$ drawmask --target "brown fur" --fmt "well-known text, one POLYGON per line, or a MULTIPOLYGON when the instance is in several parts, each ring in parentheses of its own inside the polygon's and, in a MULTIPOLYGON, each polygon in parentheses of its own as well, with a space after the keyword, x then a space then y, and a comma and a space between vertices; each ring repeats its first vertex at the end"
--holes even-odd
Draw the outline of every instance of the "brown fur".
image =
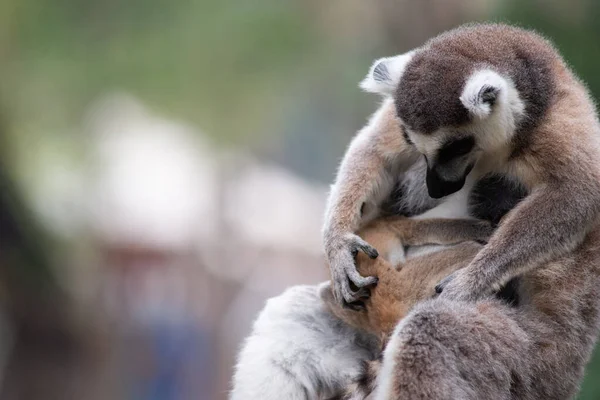
POLYGON ((384 340, 392 331, 397 322, 419 301, 431 298, 435 295, 435 285, 444 277, 468 264, 482 246, 472 240, 486 241, 492 233, 491 225, 483 221, 434 219, 430 220, 414 220, 402 217, 392 217, 375 220, 360 231, 359 236, 375 246, 381 254, 378 258, 372 259, 362 253, 357 253, 356 262, 359 273, 366 276, 376 276, 379 282, 371 291, 371 296, 364 300, 365 310, 359 312, 340 307, 334 302, 330 288, 323 294, 333 313, 345 321, 356 327, 375 334, 384 340), (389 261, 391 254, 406 246, 415 246, 429 244, 439 244, 444 245, 459 244, 450 248, 404 261, 394 265, 389 261))
POLYGON ((463 125, 472 122, 472 117, 459 100, 460 95, 467 78, 474 70, 483 66, 492 68, 513 80, 517 89, 527 101, 525 113, 529 116, 520 127, 524 133, 534 128, 545 114, 555 95, 555 74, 552 70, 558 63, 562 64, 551 44, 540 37, 520 29, 504 25, 490 24, 467 26, 450 31, 430 40, 417 52, 408 65, 397 88, 396 105, 401 118, 411 129, 425 133, 430 133, 442 127, 463 125))

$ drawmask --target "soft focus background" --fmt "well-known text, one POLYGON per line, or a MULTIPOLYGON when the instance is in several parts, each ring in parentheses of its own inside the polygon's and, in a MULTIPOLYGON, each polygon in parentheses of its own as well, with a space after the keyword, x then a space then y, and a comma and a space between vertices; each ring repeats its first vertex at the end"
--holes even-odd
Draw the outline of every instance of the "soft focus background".
MULTIPOLYGON (((320 247, 320 227, 327 187, 349 140, 375 108, 378 100, 356 88, 374 58, 406 52, 439 32, 467 21, 487 20, 506 21, 532 27, 551 37, 597 97, 600 91, 600 2, 589 0, 413 0, 264 0, 242 1, 196 0, 1 0, 0 11, 0 399, 192 399, 225 400, 237 349, 265 300, 293 284, 317 282, 326 278, 320 247)), ((581 399, 600 399, 600 355, 589 367, 581 399)))

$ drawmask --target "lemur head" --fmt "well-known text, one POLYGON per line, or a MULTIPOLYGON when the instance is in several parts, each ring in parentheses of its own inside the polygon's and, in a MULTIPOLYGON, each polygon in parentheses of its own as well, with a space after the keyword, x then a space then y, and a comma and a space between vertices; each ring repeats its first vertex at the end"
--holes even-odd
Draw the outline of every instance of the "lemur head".
MULTIPOLYGON (((427 162, 427 187, 431 197, 440 198, 456 192, 462 188, 469 173, 481 158, 503 155, 508 152, 514 135, 526 119, 526 102, 538 89, 530 81, 537 83, 537 74, 542 74, 544 63, 534 58, 533 62, 543 65, 531 74, 532 65, 511 50, 502 48, 503 44, 490 33, 488 38, 479 39, 467 28, 436 38, 420 48, 398 56, 376 60, 361 85, 364 90, 392 98, 396 106, 397 114, 405 139, 424 155, 427 162), (524 93, 518 89, 525 88, 524 93)), ((513 28, 491 26, 489 30, 498 29, 496 36, 501 36, 504 31, 513 35, 529 35, 513 28)), ((545 96, 544 90, 540 90, 533 96, 545 96)))

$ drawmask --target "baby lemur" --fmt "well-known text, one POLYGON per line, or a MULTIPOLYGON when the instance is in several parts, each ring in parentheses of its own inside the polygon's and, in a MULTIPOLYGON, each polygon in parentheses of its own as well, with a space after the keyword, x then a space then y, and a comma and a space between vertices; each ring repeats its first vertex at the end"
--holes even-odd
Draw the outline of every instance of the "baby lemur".
POLYGON ((373 259, 361 253, 356 254, 357 271, 363 275, 378 277, 379 282, 370 295, 352 309, 348 307, 340 307, 334 300, 330 284, 322 286, 321 295, 333 313, 351 325, 374 334, 384 340, 389 336, 398 322, 417 302, 434 297, 436 284, 451 273, 466 266, 482 247, 482 243, 491 236, 493 229, 489 222, 466 219, 423 219, 419 220, 396 216, 376 219, 358 232, 360 237, 379 249, 379 257, 373 259), (406 259, 405 250, 408 246, 421 246, 427 244, 452 245, 411 259, 406 259))
POLYGON ((384 98, 382 105, 365 128, 354 138, 342 162, 328 202, 323 233, 325 253, 330 266, 335 297, 339 303, 351 303, 368 296, 367 288, 377 282, 375 276, 360 276, 354 263, 354 253, 360 251, 373 258, 377 257, 377 249, 355 233, 364 223, 377 214, 381 203, 388 198, 395 183, 406 179, 406 170, 421 159, 427 165, 423 177, 428 192, 422 195, 406 197, 415 203, 424 202, 423 195, 433 198, 447 197, 445 208, 432 210, 423 216, 464 217, 468 215, 468 197, 475 182, 489 174, 498 174, 525 186, 528 194, 508 215, 487 244, 468 266, 443 279, 438 287, 442 298, 458 300, 477 300, 496 290, 511 279, 528 273, 552 260, 575 250, 596 223, 600 208, 600 127, 594 106, 586 89, 550 43, 535 33, 510 26, 493 24, 467 26, 452 30, 430 40, 423 46, 405 54, 376 61, 362 85, 365 90, 381 94, 384 98))
POLYGON ((233 380, 232 400, 324 399, 342 394, 346 387, 361 376, 363 363, 377 358, 381 353, 383 339, 389 335, 398 321, 418 301, 432 296, 435 285, 440 278, 465 265, 481 245, 472 241, 487 241, 493 229, 488 222, 474 220, 453 220, 447 219, 415 220, 399 217, 376 220, 359 233, 380 248, 382 256, 375 260, 368 259, 361 254, 357 255, 359 270, 379 275, 381 283, 365 303, 366 309, 356 312, 336 307, 332 302, 331 287, 329 282, 316 286, 299 286, 288 289, 284 294, 269 300, 254 324, 253 330, 240 351, 233 380), (404 246, 430 244, 449 245, 463 243, 409 260, 405 260, 404 246))

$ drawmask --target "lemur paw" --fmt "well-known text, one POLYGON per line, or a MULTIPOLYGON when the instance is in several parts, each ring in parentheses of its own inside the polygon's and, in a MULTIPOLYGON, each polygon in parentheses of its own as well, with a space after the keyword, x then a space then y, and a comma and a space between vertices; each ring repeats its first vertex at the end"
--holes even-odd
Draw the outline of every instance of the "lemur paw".
POLYGON ((377 277, 362 277, 357 270, 354 259, 359 250, 371 258, 377 258, 378 254, 377 250, 355 234, 349 233, 337 236, 333 239, 328 240, 325 248, 330 268, 333 287, 333 293, 336 300, 341 306, 351 306, 351 304, 369 298, 370 294, 368 287, 377 283, 377 277))
POLYGON ((485 297, 486 293, 483 291, 475 289, 479 286, 471 280, 465 270, 465 268, 454 272, 440 281, 436 286, 435 289, 437 297, 451 300, 473 302, 485 297))

